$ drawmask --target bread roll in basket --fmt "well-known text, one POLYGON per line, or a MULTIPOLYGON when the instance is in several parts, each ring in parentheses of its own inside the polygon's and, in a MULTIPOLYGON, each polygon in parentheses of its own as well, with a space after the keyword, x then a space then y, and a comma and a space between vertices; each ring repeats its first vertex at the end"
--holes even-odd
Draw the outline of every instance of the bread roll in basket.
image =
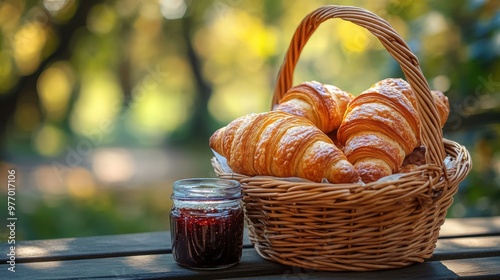
POLYGON ((465 147, 443 137, 439 113, 427 82, 420 69, 418 60, 404 41, 387 22, 371 12, 357 7, 341 6, 322 6, 306 16, 295 31, 278 76, 273 98, 273 108, 293 85, 292 76, 301 51, 309 38, 320 24, 329 19, 340 18, 365 28, 378 38, 385 48, 400 65, 410 86, 417 98, 417 107, 421 125, 421 143, 426 149, 425 164, 418 166, 410 172, 391 175, 370 183, 321 183, 298 179, 267 176, 250 176, 233 172, 225 167, 222 159, 214 157, 211 162, 219 178, 238 180, 242 184, 244 195, 243 202, 251 241, 257 251, 263 258, 288 265, 323 271, 361 271, 397 268, 424 261, 432 256, 440 229, 460 182, 465 179, 471 168, 471 159, 465 147))

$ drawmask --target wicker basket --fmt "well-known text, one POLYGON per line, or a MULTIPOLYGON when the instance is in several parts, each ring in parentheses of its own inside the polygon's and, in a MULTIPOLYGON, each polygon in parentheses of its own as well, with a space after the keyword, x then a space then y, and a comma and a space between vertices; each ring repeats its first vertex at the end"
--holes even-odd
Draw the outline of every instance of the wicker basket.
POLYGON ((317 9, 305 17, 295 32, 278 76, 273 101, 274 106, 292 85, 293 72, 301 51, 308 39, 319 25, 327 19, 340 18, 349 21, 365 28, 375 35, 400 65, 409 83, 417 96, 422 124, 422 142, 427 148, 426 163, 413 172, 387 178, 368 184, 338 184, 316 183, 264 176, 251 177, 228 172, 215 157, 211 162, 218 177, 229 179, 235 179, 241 182, 244 190, 244 204, 250 239, 258 253, 264 258, 288 265, 323 271, 366 271, 401 267, 430 258, 434 251, 440 228, 444 222, 446 214, 460 183, 467 175, 471 167, 471 159, 465 147, 443 138, 438 115, 427 82, 420 69, 418 60, 403 40, 386 21, 372 13, 361 8, 342 6, 325 6, 317 9))

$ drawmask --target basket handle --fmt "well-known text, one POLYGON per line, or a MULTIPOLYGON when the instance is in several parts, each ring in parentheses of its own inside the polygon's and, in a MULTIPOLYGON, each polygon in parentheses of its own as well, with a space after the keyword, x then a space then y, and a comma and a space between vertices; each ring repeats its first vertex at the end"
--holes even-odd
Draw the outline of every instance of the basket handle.
POLYGON ((301 52, 311 35, 321 23, 329 19, 338 18, 349 21, 366 29, 376 36, 386 49, 399 64, 418 101, 418 109, 422 125, 421 138, 423 144, 427 147, 426 162, 435 164, 442 165, 445 155, 442 131, 436 107, 427 82, 421 71, 417 57, 412 53, 409 47, 397 32, 390 26, 388 22, 371 12, 358 7, 329 5, 318 8, 306 16, 297 28, 294 34, 278 74, 272 102, 273 108, 293 85, 293 73, 301 52))

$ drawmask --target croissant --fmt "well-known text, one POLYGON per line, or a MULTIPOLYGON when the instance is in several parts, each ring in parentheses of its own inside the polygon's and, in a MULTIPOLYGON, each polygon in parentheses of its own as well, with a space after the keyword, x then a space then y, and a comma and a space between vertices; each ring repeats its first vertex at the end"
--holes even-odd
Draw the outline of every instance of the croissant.
MULTIPOLYGON (((412 104, 415 109, 417 108, 417 101, 413 91, 408 83, 402 79, 396 78, 389 78, 378 82, 373 85, 373 87, 381 86, 386 85, 391 87, 396 90, 400 91, 412 104)), ((436 105, 436 106, 440 120, 441 127, 443 127, 445 124, 449 115, 450 108, 448 98, 440 91, 435 90, 431 90, 431 94, 436 105)))
POLYGON ((380 81, 374 84, 373 84, 371 88, 382 87, 389 87, 399 92, 404 95, 415 109, 417 108, 417 100, 415 95, 409 83, 404 80, 400 78, 388 78, 380 81))
MULTIPOLYGON (((403 161, 402 165, 397 172, 402 173, 407 173, 411 172, 415 170, 420 166, 426 163, 425 160, 426 146, 421 146, 414 149, 411 153, 407 155, 403 161)), ((431 93, 437 109, 440 119, 440 123, 441 129, 445 124, 449 115, 449 110, 450 110, 448 98, 440 91, 432 90, 431 93)))
POLYGON ((450 109, 449 104, 448 98, 440 91, 434 90, 431 91, 440 119, 440 121, 441 129, 445 124, 448 118, 450 109))
POLYGON ((354 97, 353 95, 344 91, 332 85, 322 84, 316 81, 302 83, 294 87, 287 91, 274 110, 281 111, 304 117, 308 119, 323 132, 328 133, 339 127, 348 104, 354 97))
POLYGON ((416 99, 410 87, 403 79, 385 79, 375 84, 369 89, 365 91, 351 101, 345 113, 344 118, 337 132, 338 141, 344 146, 344 152, 348 160, 353 164, 364 183, 372 182, 397 171, 406 156, 420 145, 420 132, 421 126, 418 112, 414 106, 416 99))
POLYGON ((425 160, 426 147, 425 146, 421 146, 416 148, 412 151, 413 152, 406 156, 402 164, 402 165, 398 171, 400 173, 408 173, 413 171, 420 166, 426 163, 425 160))
POLYGON ((336 147, 328 137, 308 120, 302 117, 279 111, 271 111, 264 113, 254 113, 236 119, 224 127, 219 129, 210 137, 209 144, 212 149, 226 158, 229 166, 235 172, 249 176, 264 175, 283 177, 299 177, 320 183, 324 177, 331 183, 351 183, 359 181, 359 177, 340 149, 336 147))

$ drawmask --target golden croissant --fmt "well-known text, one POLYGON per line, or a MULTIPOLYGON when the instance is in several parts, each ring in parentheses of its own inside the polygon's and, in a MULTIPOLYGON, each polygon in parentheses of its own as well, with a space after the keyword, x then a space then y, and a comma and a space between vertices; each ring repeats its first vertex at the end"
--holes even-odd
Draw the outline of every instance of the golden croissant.
POLYGON ((415 107, 416 99, 410 87, 404 80, 391 78, 383 80, 375 84, 369 89, 365 91, 351 101, 345 113, 344 118, 337 132, 338 141, 344 146, 344 152, 348 160, 353 164, 364 183, 372 182, 398 171, 406 155, 410 154, 414 149, 420 145, 420 135, 421 125, 419 116, 415 107))
MULTIPOLYGON (((425 157, 426 147, 421 146, 414 149, 414 151, 405 157, 401 167, 398 172, 401 173, 406 173, 410 172, 414 170, 419 166, 425 164, 425 157)), ((432 90, 431 93, 436 106, 437 110, 440 120, 440 124, 441 128, 444 126, 448 118, 450 109, 449 104, 448 98, 440 91, 432 90)))
POLYGON ((250 114, 236 119, 224 127, 219 129, 210 137, 209 144, 212 149, 226 158, 229 166, 234 172, 250 176, 265 175, 280 177, 299 177, 320 183, 324 177, 331 183, 351 183, 359 181, 359 177, 340 149, 336 147, 328 137, 308 120, 302 117, 279 111, 270 111, 272 112, 250 114))
POLYGON ((437 110, 438 114, 440 118, 440 122, 441 128, 444 126, 448 118, 450 109, 449 104, 448 98, 440 91, 434 90, 431 91, 437 110))
POLYGON ((338 128, 342 120, 343 116, 348 104, 354 97, 354 96, 332 85, 323 84, 315 81, 302 83, 288 90, 278 104, 274 109, 285 112, 304 117, 308 119, 323 132, 328 133, 338 128))
MULTIPOLYGON (((373 87, 382 86, 389 86, 396 90, 400 91, 412 104, 415 109, 417 108, 417 101, 413 91, 412 91, 411 87, 405 80, 397 78, 389 78, 378 82, 373 85, 373 87)), ((448 98, 440 91, 435 90, 431 90, 431 94, 435 103, 440 120, 441 127, 443 127, 445 124, 449 115, 450 108, 448 98)))

